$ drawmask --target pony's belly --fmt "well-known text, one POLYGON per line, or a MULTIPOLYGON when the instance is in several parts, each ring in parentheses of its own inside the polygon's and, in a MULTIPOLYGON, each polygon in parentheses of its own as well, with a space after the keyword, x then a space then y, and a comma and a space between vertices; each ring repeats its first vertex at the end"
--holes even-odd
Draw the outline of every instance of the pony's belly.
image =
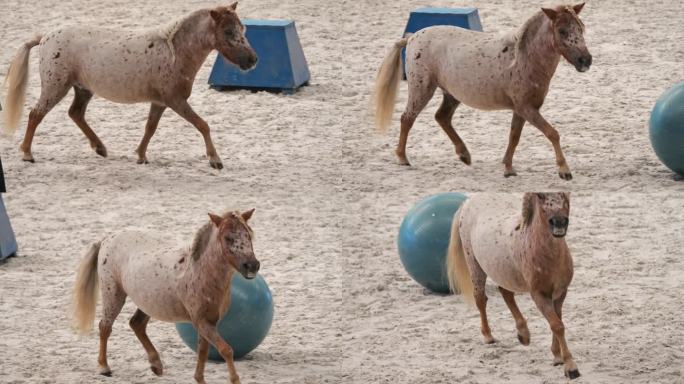
POLYGON ((521 272, 518 267, 518 264, 512 255, 510 245, 503 236, 497 238, 497 234, 490 234, 480 237, 480 239, 492 239, 489 241, 483 241, 473 245, 473 252, 478 263, 488 276, 498 285, 510 291, 521 293, 522 292, 528 292, 529 288, 521 272))
POLYGON ((475 109, 484 110, 496 110, 511 109, 513 105, 511 100, 499 86, 489 84, 486 82, 478 83, 468 80, 446 88, 449 93, 463 104, 475 109))

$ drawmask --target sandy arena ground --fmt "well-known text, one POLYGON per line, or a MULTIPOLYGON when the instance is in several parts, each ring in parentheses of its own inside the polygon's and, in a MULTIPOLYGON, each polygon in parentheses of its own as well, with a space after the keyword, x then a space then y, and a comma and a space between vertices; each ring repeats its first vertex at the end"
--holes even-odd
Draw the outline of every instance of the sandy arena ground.
MULTIPOLYGON (((419 199, 440 191, 517 191, 566 189, 572 191, 571 226, 567 237, 575 262, 575 277, 564 308, 568 343, 583 376, 576 383, 684 383, 684 337, 683 228, 684 183, 658 162, 648 143, 647 120, 654 101, 666 88, 684 78, 684 8, 679 0, 642 1, 592 0, 582 12, 595 65, 582 75, 564 61, 559 67, 542 113, 557 126, 575 179, 568 183, 557 177, 550 143, 535 129, 526 125, 514 162, 520 176, 504 180, 500 162, 506 146, 510 113, 458 108, 453 122, 474 156, 472 168, 457 161, 450 143, 432 117, 440 100, 436 97, 417 121, 408 142, 412 168, 397 166, 392 153, 398 134, 398 119, 408 92, 402 83, 392 129, 386 137, 375 133, 368 116, 368 101, 376 70, 388 49, 402 33, 409 10, 422 6, 478 6, 485 31, 502 33, 518 28, 540 5, 538 1, 491 0, 487 1, 394 1, 244 0, 238 8, 242 17, 295 19, 312 75, 311 85, 292 96, 245 92, 217 93, 205 84, 215 57, 212 53, 199 73, 190 103, 212 126, 214 140, 226 167, 221 173, 209 168, 198 131, 168 110, 148 150, 149 165, 136 165, 134 153, 147 117, 148 105, 118 105, 96 97, 85 115, 110 152, 107 160, 96 156, 67 114, 71 94, 40 124, 34 146, 35 165, 22 162, 17 148, 23 135, 28 108, 15 138, 0 140, 9 193, 4 196, 21 249, 19 256, 0 265, 0 383, 192 383, 196 357, 179 339, 172 324, 153 321, 148 330, 165 363, 165 376, 156 379, 150 371, 143 350, 126 323, 135 308, 128 302, 109 341, 113 378, 96 375, 97 336, 79 338, 70 330, 68 312, 75 267, 89 244, 110 232, 133 228, 160 231, 186 245, 211 210, 257 207, 253 225, 256 235, 255 249, 274 296, 277 314, 265 343, 236 365, 244 383, 564 383, 562 368, 551 366, 550 329, 526 295, 517 299, 533 333, 530 347, 518 345, 513 321, 501 297, 490 286, 489 317, 497 344, 482 345, 477 312, 458 297, 429 294, 405 274, 396 251, 395 240, 402 215, 419 199)), ((0 4, 0 74, 3 78, 15 49, 34 34, 66 25, 93 24, 132 29, 160 25, 196 9, 215 5, 214 1, 160 1, 2 0, 0 4)), ((32 52, 27 107, 36 102, 40 91, 36 50, 32 52)), ((206 378, 211 383, 226 382, 225 364, 208 364, 206 378)))

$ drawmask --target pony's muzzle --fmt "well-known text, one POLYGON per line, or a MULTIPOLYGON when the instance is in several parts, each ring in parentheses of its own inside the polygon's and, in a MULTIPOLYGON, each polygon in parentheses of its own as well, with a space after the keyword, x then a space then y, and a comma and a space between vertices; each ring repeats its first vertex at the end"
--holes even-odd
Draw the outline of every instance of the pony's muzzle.
POLYGON ((255 67, 258 61, 258 57, 254 53, 252 54, 245 55, 240 59, 239 63, 239 67, 243 70, 247 70, 251 69, 255 67))
POLYGON ((260 262, 255 260, 255 261, 246 262, 241 265, 240 272, 246 279, 251 279, 255 278, 260 268, 260 262))
POLYGON ((555 216, 548 220, 551 227, 552 236, 559 238, 565 236, 568 228, 569 221, 568 217, 562 216, 555 216))
POLYGON ((582 72, 586 72, 590 67, 592 63, 592 58, 591 54, 587 54, 579 57, 575 65, 577 71, 582 72))

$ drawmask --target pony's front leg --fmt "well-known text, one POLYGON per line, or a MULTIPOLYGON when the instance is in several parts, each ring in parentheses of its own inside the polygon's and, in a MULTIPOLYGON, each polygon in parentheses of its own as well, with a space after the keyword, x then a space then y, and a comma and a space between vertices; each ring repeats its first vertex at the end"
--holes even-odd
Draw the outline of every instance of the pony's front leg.
MULTIPOLYGON (((553 362, 554 366, 560 365, 564 363, 561 353, 560 348, 559 341, 554 335, 552 338, 551 351, 554 357, 553 362)), ((567 291, 565 291, 558 299, 554 300, 554 308, 559 318, 562 320, 562 307, 567 291)))
POLYGON ((578 368, 572 357, 567 345, 564 335, 565 328, 563 323, 556 311, 554 303, 551 297, 549 297, 538 291, 532 291, 531 294, 533 300, 550 325, 551 329, 560 349, 560 354, 563 361, 565 376, 571 379, 574 379, 580 376, 578 368))
POLYGON ((206 320, 203 320, 196 325, 199 335, 205 339, 214 346, 225 361, 228 367, 230 383, 233 384, 240 384, 240 380, 235 368, 233 358, 233 350, 227 342, 225 342, 218 332, 215 325, 206 320))
POLYGON ((209 344, 207 340, 199 334, 198 341, 198 351, 197 349, 198 357, 197 364, 195 374, 195 379, 198 384, 205 384, 204 375, 205 364, 208 356, 209 344))
POLYGON ((512 165, 513 156, 516 148, 519 142, 522 130, 526 120, 514 112, 511 123, 511 130, 510 130, 508 147, 504 156, 503 163, 505 167, 504 173, 504 177, 517 176, 516 172, 512 165))
POLYGON ((197 115, 187 102, 186 100, 181 100, 169 104, 170 109, 171 108, 182 117, 195 126, 202 135, 205 142, 206 149, 206 153, 209 158, 210 166, 216 169, 222 169, 223 166, 222 162, 217 153, 210 135, 210 129, 208 124, 201 117, 197 115))
POLYGON ((556 158, 556 162, 559 168, 559 177, 565 180, 572 180, 572 175, 561 148, 560 143, 560 136, 556 129, 544 119, 537 108, 529 107, 514 111, 540 130, 551 142, 554 148, 556 158))

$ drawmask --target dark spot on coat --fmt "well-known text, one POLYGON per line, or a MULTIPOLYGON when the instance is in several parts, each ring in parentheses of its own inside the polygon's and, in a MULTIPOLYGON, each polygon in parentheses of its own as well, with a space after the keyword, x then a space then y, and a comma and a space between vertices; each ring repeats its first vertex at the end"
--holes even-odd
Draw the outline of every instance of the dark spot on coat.
POLYGON ((56 59, 60 57, 61 53, 62 52, 58 52, 54 54, 53 59, 56 59))
POLYGON ((179 262, 180 264, 184 263, 185 259, 185 257, 184 257, 180 259, 179 262))
POLYGON ((507 46, 502 50, 502 54, 503 53, 507 52, 509 47, 507 46))
POLYGON ((154 42, 151 42, 148 46, 148 48, 150 48, 154 47, 154 42))
POLYGON ((107 263, 107 259, 105 258, 103 261, 102 265, 105 265, 107 263))
POLYGON ((421 53, 419 52, 415 55, 415 59, 419 59, 421 57, 421 53))

